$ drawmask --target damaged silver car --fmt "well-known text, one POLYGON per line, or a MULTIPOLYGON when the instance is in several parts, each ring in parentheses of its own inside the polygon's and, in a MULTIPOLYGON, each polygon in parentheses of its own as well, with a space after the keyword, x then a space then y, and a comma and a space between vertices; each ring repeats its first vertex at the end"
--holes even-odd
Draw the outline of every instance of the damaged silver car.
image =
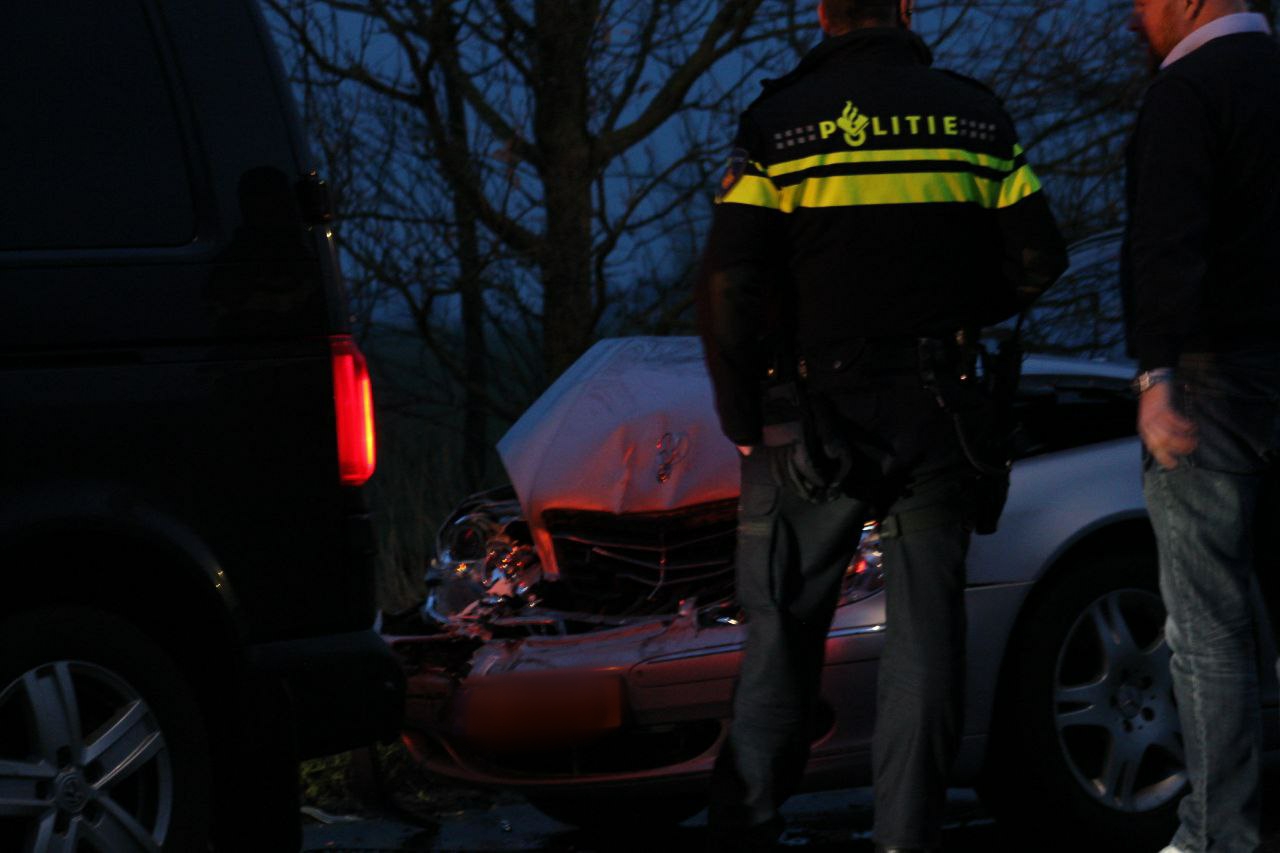
MULTIPOLYGON (((699 343, 692 338, 637 338, 601 341, 539 399, 498 445, 513 485, 466 499, 441 529, 429 576, 430 595, 418 617, 383 629, 410 676, 404 740, 428 770, 453 779, 520 790, 545 813, 571 824, 619 826, 680 821, 700 809, 714 758, 725 735, 745 630, 735 599, 733 570, 738 466, 735 450, 719 431, 699 343)), ((954 784, 978 788, 998 814, 1084 844, 1123 836, 1135 846, 1165 839, 1187 780, 1155 578, 1155 547, 1142 500, 1129 364, 1034 356, 1027 360, 1017 406, 1021 427, 1007 508, 997 534, 974 538, 968 562, 969 661, 965 736, 954 784)), ((806 786, 817 789, 868 785, 877 670, 886 632, 884 573, 874 519, 868 519, 857 555, 849 566, 826 648, 823 715, 814 729, 806 786)))

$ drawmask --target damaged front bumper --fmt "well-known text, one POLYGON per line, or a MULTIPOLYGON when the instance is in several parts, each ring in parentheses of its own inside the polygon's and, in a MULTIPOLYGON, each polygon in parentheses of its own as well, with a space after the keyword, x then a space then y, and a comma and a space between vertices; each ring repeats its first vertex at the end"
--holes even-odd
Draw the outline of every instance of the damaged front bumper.
MULTIPOLYGON (((384 635, 408 673, 404 741, 428 770, 467 782, 517 788, 570 790, 602 785, 704 784, 726 731, 745 633, 743 624, 706 623, 706 614, 690 608, 682 613, 574 635, 481 638, 460 625, 418 635, 384 635)), ((877 663, 883 644, 883 595, 841 606, 828 640, 824 674, 824 713, 814 737, 814 761, 865 750, 870 739, 877 663)))
MULTIPOLYGON (((383 636, 399 658, 408 678, 404 738, 418 760, 433 772, 465 781, 513 788, 571 790, 597 786, 702 785, 725 734, 746 631, 733 586, 737 501, 714 498, 675 509, 626 513, 548 508, 538 525, 545 539, 541 547, 510 487, 468 497, 442 526, 427 579, 428 598, 419 613, 382 623, 383 636)), ((827 649, 824 673, 824 710, 814 735, 814 763, 865 749, 870 739, 876 667, 884 637, 883 576, 876 525, 868 524, 847 570, 827 649)))

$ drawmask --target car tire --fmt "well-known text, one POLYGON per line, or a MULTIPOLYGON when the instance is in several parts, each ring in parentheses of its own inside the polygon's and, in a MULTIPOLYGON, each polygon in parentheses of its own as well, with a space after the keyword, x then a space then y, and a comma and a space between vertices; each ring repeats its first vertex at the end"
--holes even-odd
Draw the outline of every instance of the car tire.
POLYGON ((981 793, 1002 826, 1020 838, 1034 838, 1038 847, 1067 849, 1153 851, 1167 844, 1177 827, 1177 804, 1187 789, 1182 740, 1168 664, 1170 652, 1164 638, 1165 610, 1158 594, 1155 549, 1102 553, 1072 563, 1035 592, 1012 640, 1001 683, 981 793))
POLYGON ((38 851, 199 851, 207 849, 210 823, 209 754, 203 716, 183 673, 154 640, 122 618, 94 608, 65 607, 6 618, 0 625, 0 849, 38 851))
POLYGON ((530 803, 543 813, 559 822, 584 829, 617 832, 645 833, 666 831, 692 817, 706 807, 705 797, 694 794, 683 796, 639 796, 623 795, 607 798, 596 796, 573 796, 537 794, 528 796, 530 803))

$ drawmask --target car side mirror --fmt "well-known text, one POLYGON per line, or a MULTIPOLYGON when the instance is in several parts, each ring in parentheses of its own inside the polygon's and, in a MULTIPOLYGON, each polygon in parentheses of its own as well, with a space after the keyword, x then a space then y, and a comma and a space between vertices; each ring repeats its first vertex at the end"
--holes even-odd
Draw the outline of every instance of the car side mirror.
POLYGON ((296 187, 298 201, 304 221, 310 225, 317 225, 331 222, 334 217, 334 208, 329 186, 319 175, 317 171, 312 170, 297 182, 296 187))

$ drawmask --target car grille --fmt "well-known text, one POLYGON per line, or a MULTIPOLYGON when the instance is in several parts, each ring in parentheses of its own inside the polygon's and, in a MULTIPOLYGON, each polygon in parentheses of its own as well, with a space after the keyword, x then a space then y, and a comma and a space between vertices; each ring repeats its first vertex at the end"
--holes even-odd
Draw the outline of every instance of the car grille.
POLYGON ((693 599, 704 605, 733 594, 733 559, 737 512, 735 500, 708 503, 666 512, 619 515, 605 512, 569 510, 548 510, 542 519, 553 540, 561 582, 574 600, 569 606, 602 614, 634 616, 675 612, 682 600, 693 599))

